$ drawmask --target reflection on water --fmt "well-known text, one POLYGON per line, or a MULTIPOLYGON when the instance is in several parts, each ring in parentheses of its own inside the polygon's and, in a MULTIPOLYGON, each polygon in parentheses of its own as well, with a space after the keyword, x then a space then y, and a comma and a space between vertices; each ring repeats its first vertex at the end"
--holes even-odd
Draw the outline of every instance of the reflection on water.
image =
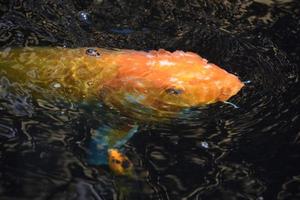
POLYGON ((86 163, 87 144, 93 131, 102 123, 124 120, 122 114, 110 112, 109 108, 82 106, 69 100, 50 94, 51 84, 49 91, 38 88, 34 85, 20 84, 9 80, 4 70, 0 71, 0 199, 178 199, 295 199, 299 198, 299 110, 300 103, 299 88, 299 10, 300 6, 297 1, 255 1, 247 0, 234 2, 213 0, 185 1, 80 1, 44 1, 1 1, 0 6, 0 44, 3 49, 13 46, 65 46, 69 47, 90 46, 143 49, 164 48, 171 50, 179 49, 194 51, 236 74, 243 80, 251 81, 239 94, 230 100, 241 108, 236 109, 229 105, 220 103, 200 108, 192 108, 176 118, 164 123, 143 124, 136 135, 125 145, 125 153, 133 161, 135 173, 133 177, 115 177, 107 168, 91 166, 86 163), (41 98, 32 98, 32 91, 39 93, 41 98))

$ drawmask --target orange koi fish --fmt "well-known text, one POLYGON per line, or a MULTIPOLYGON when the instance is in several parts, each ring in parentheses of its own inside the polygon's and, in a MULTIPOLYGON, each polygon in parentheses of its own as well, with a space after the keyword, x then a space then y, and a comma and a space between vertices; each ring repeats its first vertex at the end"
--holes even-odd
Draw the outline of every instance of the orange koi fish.
MULTIPOLYGON (((10 49, 0 52, 0 70, 5 70, 5 76, 11 81, 33 84, 43 88, 53 87, 53 94, 58 94, 75 101, 100 101, 107 105, 124 112, 135 120, 140 121, 154 120, 175 116, 180 111, 186 108, 195 107, 227 100, 239 92, 244 85, 236 76, 227 72, 216 65, 209 62, 195 53, 179 51, 171 52, 163 50, 153 51, 117 50, 112 50, 97 48, 79 48, 73 49, 57 47, 36 47, 32 48, 22 48, 10 49)), ((104 143, 101 134, 111 138, 115 138, 109 134, 124 134, 105 143, 109 153, 108 163, 111 168, 119 174, 124 174, 124 168, 120 167, 122 160, 127 159, 113 147, 123 136, 126 140, 130 138, 127 133, 133 131, 115 130, 106 130, 98 133, 97 145, 104 143)))

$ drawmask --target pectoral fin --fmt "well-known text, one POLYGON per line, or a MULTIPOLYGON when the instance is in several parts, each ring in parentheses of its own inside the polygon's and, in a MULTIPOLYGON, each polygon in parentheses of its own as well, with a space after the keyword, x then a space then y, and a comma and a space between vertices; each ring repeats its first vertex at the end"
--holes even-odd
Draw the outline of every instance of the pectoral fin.
POLYGON ((123 145, 127 143, 130 138, 139 130, 137 124, 132 126, 126 126, 116 128, 112 128, 108 126, 103 126, 94 131, 92 134, 91 140, 89 144, 88 163, 92 165, 108 165, 111 170, 117 175, 124 175, 129 173, 132 168, 132 164, 130 160, 122 153, 122 149, 123 145))
POLYGON ((133 165, 126 155, 125 155, 117 149, 109 149, 108 152, 108 165, 111 170, 117 175, 128 175, 132 174, 133 165))

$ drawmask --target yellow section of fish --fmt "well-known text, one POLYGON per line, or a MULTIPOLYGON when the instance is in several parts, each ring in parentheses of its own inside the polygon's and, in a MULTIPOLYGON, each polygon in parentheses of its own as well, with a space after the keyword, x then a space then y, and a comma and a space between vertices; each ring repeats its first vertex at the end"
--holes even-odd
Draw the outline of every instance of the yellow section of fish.
MULTIPOLYGON (((6 49, 0 52, 0 70, 5 69, 5 75, 9 80, 19 82, 30 82, 40 87, 59 86, 63 88, 60 94, 74 101, 89 100, 98 100, 125 113, 134 119, 140 121, 155 120, 162 117, 169 118, 185 108, 199 106, 227 100, 238 92, 245 85, 234 75, 229 73, 194 53, 179 51, 171 52, 163 50, 151 51, 119 50, 113 50, 97 48, 79 48, 43 47, 6 49)), ((112 170, 119 174, 124 173, 131 165, 130 161, 118 151, 113 149, 108 152, 109 156, 109 164, 112 170)))
POLYGON ((131 175, 133 166, 131 162, 127 157, 118 150, 116 149, 109 149, 108 152, 108 164, 110 169, 117 175, 131 175))

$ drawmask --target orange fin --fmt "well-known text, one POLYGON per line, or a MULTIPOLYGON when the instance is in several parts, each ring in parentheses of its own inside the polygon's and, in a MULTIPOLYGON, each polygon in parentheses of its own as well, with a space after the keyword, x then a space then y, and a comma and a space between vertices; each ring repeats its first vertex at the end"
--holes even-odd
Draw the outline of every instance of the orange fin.
POLYGON ((132 162, 128 159, 128 157, 116 149, 109 149, 108 152, 108 165, 112 172, 117 175, 128 175, 132 174, 133 166, 132 162))

